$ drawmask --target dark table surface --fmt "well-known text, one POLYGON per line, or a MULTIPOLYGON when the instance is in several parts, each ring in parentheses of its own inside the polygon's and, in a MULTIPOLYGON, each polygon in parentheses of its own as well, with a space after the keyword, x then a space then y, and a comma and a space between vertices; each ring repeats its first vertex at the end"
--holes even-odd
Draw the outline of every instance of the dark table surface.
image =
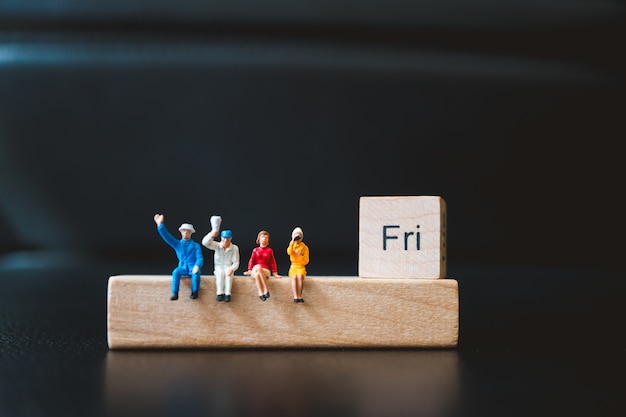
POLYGON ((450 265, 450 275, 460 282, 460 343, 457 349, 430 350, 310 349, 297 350, 261 349, 109 351, 106 342, 106 286, 109 275, 139 272, 143 265, 121 265, 26 254, 3 258, 0 279, 0 416, 175 415, 210 415, 229 416, 270 415, 324 416, 413 415, 459 416, 512 415, 625 415, 623 396, 626 350, 621 338, 623 319, 621 301, 626 293, 620 276, 546 267, 488 267, 477 265, 450 265))

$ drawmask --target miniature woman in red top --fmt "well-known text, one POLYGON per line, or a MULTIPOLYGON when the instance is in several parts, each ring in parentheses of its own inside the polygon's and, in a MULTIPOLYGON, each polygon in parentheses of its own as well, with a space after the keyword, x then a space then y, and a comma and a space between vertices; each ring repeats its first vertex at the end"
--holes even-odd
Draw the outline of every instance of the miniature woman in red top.
POLYGON ((258 233, 256 242, 259 246, 253 249, 251 257, 248 263, 248 270, 244 272, 244 275, 251 275, 254 279, 258 290, 259 298, 263 301, 271 297, 266 282, 270 275, 270 271, 275 278, 283 278, 277 272, 277 267, 273 251, 269 246, 270 236, 267 231, 263 230, 258 233))

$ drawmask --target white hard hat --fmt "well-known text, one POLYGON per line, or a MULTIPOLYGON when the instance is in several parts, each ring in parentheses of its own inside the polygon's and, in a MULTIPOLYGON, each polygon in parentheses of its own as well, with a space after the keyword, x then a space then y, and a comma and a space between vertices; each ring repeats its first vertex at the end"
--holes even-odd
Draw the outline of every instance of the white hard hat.
POLYGON ((178 231, 187 230, 191 231, 191 233, 195 233, 195 230, 192 224, 187 223, 183 223, 179 228, 178 231))
POLYGON ((303 232, 301 228, 300 227, 296 227, 292 232, 292 239, 296 237, 296 236, 300 236, 301 239, 303 239, 303 232))

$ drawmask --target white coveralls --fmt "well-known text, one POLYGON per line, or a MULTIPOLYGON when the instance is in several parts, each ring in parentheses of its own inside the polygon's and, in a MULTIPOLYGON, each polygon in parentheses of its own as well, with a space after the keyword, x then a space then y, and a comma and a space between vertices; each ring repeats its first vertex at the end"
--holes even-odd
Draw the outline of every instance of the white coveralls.
POLYGON ((203 238, 202 243, 205 247, 215 251, 214 258, 214 273, 216 281, 216 294, 218 295, 222 294, 231 295, 232 279, 235 271, 239 268, 240 260, 239 249, 237 245, 232 244, 226 249, 222 248, 220 243, 211 239, 208 235, 203 238), (232 269, 232 274, 228 276, 226 272, 229 268, 232 269))

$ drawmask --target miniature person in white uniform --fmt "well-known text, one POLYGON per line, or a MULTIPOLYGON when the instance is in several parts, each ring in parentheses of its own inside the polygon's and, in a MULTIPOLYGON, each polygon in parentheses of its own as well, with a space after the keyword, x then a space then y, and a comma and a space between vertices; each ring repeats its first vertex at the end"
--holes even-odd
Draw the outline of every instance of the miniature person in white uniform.
POLYGON ((230 302, 231 296, 232 279, 235 271, 239 268, 240 260, 239 249, 237 245, 232 244, 232 230, 223 230, 220 235, 220 242, 213 240, 219 234, 218 230, 211 230, 202 240, 202 244, 209 249, 215 251, 214 258, 214 272, 216 283, 217 302, 221 301, 230 302))

